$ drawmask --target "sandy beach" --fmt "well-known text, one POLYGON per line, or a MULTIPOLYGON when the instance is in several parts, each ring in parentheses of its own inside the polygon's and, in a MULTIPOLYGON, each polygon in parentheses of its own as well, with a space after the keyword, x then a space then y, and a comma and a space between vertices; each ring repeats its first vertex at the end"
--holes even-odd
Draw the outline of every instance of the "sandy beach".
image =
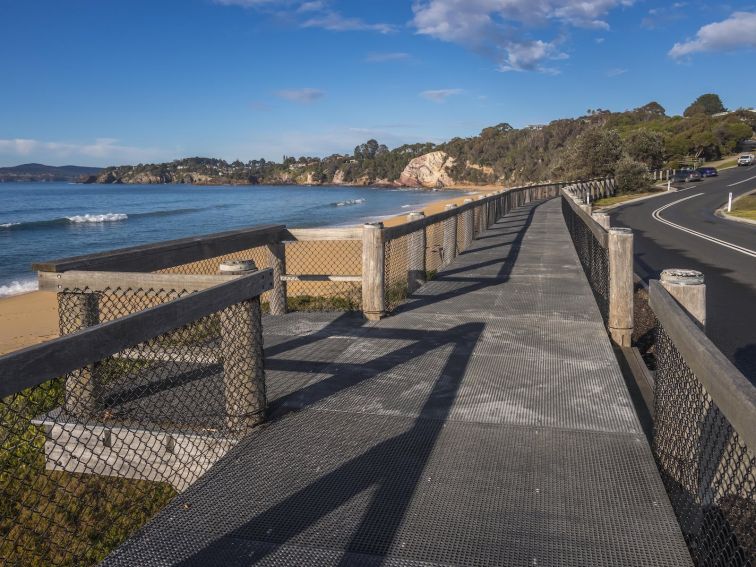
MULTIPOLYGON (((57 302, 55 293, 37 291, 8 297, 0 298, 0 355, 49 340, 58 336, 57 302)), ((424 206, 421 210, 428 216, 443 211, 446 205, 452 203, 460 205, 468 195, 459 197, 439 200, 424 206)), ((383 220, 385 226, 394 226, 407 221, 406 212, 383 220)), ((475 193, 482 194, 501 188, 485 186, 486 187, 459 187, 455 188, 475 193)))

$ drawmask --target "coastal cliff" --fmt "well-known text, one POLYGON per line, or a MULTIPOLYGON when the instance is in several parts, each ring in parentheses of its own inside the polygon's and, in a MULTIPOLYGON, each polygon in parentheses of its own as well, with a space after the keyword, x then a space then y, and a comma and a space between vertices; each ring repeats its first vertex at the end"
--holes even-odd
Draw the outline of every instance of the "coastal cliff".
POLYGON ((450 169, 455 165, 455 159, 449 156, 444 151, 435 151, 413 159, 409 163, 405 168, 399 178, 399 184, 406 186, 416 186, 428 188, 440 188, 447 187, 455 183, 449 173, 450 169))

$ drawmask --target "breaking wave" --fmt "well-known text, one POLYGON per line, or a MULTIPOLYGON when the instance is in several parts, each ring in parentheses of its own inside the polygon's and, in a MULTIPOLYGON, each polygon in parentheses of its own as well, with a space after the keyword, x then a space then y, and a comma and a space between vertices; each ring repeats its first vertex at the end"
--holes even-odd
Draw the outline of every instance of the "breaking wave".
POLYGON ((356 205, 365 203, 368 200, 364 198, 359 198, 361 199, 355 199, 343 201, 335 203, 333 204, 338 207, 356 205))
POLYGON ((38 286, 37 282, 33 280, 28 281, 14 281, 6 285, 0 285, 0 297, 11 296, 38 290, 38 286))
POLYGON ((124 221, 128 219, 128 215, 121 213, 108 213, 106 214, 88 214, 66 217, 69 222, 77 224, 84 223, 98 223, 124 221))
POLYGON ((100 224, 114 222, 121 222, 136 218, 147 217, 158 217, 192 213, 201 211, 206 209, 198 208, 185 208, 183 209, 178 209, 140 213, 136 213, 128 215, 124 213, 86 214, 62 217, 44 220, 23 222, 12 222, 0 224, 0 230, 25 230, 54 227, 61 227, 73 225, 100 224))

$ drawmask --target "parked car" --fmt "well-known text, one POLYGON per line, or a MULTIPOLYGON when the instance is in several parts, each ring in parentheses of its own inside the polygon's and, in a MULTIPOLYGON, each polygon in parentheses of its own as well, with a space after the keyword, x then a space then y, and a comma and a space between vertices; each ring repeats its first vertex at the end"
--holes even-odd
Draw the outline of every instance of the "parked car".
POLYGON ((716 168, 712 167, 701 167, 696 170, 701 176, 705 178, 708 177, 714 177, 718 176, 718 172, 716 168))
POLYGON ((738 166, 749 166, 753 164, 755 159, 753 154, 744 154, 740 156, 739 157, 737 163, 738 166))
POLYGON ((696 170, 692 170, 687 172, 687 181, 690 182, 698 182, 702 181, 703 177, 701 173, 696 170))
POLYGON ((699 172, 690 170, 678 170, 673 176, 671 180, 674 183, 680 183, 700 181, 702 180, 702 176, 699 172))

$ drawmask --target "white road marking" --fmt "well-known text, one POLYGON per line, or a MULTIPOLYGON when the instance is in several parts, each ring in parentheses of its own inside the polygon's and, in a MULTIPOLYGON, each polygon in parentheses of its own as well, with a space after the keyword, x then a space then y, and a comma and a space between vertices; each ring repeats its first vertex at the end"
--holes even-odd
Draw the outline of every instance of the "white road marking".
POLYGON ((754 176, 747 179, 742 180, 729 185, 727 186, 730 187, 731 187, 756 179, 756 176, 754 176))
POLYGON ((674 228, 722 246, 744 254, 751 257, 756 258, 756 251, 752 250, 727 242, 676 224, 661 217, 660 213, 672 206, 681 202, 703 195, 705 193, 701 193, 692 195, 665 205, 653 211, 652 216, 655 220, 674 228))

